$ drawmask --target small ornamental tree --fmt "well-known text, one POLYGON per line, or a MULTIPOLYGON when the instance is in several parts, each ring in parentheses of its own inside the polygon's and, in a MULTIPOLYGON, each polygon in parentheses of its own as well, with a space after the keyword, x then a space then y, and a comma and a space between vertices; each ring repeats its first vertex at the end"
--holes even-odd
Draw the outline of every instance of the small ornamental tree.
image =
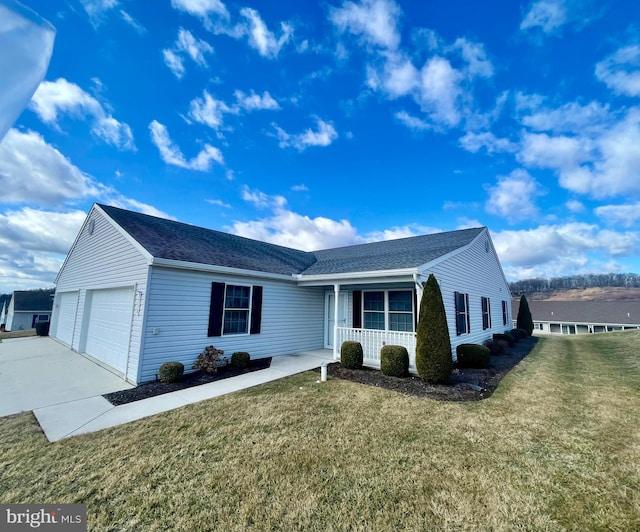
POLYGON ((532 317, 527 300, 524 294, 521 296, 517 318, 517 328, 522 329, 527 332, 527 335, 531 336, 533 332, 534 326, 532 317))
POLYGON ((430 274, 424 288, 420 304, 420 312, 416 338, 416 366, 418 373, 423 380, 432 383, 447 383, 453 370, 452 350, 443 300, 439 285, 434 275, 430 274))

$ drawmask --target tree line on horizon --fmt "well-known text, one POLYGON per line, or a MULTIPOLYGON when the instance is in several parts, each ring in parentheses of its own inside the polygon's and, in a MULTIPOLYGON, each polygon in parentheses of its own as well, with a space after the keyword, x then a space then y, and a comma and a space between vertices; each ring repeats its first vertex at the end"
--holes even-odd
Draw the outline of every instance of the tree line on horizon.
POLYGON ((545 292, 559 290, 614 287, 618 288, 640 288, 640 275, 633 273, 609 273, 607 274, 586 274, 576 275, 546 279, 542 278, 527 279, 509 283, 510 290, 514 297, 538 292, 545 292))

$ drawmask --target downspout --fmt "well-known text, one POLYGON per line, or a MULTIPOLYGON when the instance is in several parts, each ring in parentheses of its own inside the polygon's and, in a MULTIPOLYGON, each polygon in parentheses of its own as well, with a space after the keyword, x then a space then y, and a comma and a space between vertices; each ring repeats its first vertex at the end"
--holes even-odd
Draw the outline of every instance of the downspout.
POLYGON ((339 306, 339 298, 340 284, 336 283, 334 285, 334 315, 333 352, 333 359, 337 361, 339 357, 338 355, 339 351, 338 346, 338 328, 339 306))

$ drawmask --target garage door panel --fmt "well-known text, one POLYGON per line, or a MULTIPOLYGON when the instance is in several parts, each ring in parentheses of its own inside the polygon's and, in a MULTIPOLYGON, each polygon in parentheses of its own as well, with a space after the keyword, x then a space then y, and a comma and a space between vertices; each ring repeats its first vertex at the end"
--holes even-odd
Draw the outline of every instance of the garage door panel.
POLYGON ((133 303, 133 289, 129 288, 122 289, 96 290, 91 293, 87 332, 85 346, 85 353, 107 364, 120 372, 125 373, 129 344, 133 303))
POLYGON ((72 346, 73 335, 75 327, 76 315, 77 310, 78 292, 67 292, 59 294, 59 303, 56 330, 56 338, 72 346))

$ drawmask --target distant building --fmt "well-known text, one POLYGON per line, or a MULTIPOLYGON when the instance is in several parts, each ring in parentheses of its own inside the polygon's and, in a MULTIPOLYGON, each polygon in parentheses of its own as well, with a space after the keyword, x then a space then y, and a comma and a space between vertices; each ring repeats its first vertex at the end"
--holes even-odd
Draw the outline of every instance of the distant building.
MULTIPOLYGON (((640 329, 640 301, 548 301, 528 300, 534 324, 534 333, 543 334, 588 334, 633 329, 640 329)), ((512 300, 512 308, 515 325, 519 307, 519 297, 512 300)))
POLYGON ((38 322, 46 322, 50 321, 53 306, 54 290, 49 290, 14 291, 6 310, 5 327, 6 331, 28 330, 35 327, 38 322))

